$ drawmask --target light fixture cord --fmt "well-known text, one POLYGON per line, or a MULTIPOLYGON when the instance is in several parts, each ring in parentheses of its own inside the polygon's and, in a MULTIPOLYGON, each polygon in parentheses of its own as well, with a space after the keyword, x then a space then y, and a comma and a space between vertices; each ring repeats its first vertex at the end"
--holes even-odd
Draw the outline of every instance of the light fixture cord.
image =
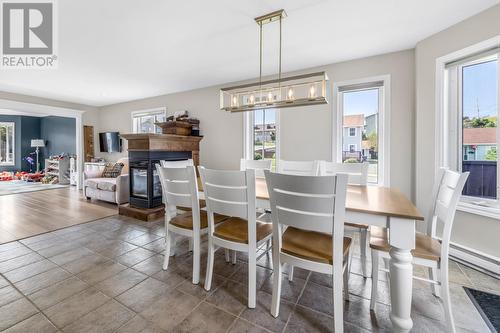
POLYGON ((259 88, 261 94, 262 82, 262 67, 263 49, 263 27, 262 22, 259 23, 260 29, 260 64, 259 83, 259 88))
POLYGON ((281 85, 282 67, 282 15, 280 15, 279 24, 280 24, 279 33, 279 86, 281 90, 281 85))

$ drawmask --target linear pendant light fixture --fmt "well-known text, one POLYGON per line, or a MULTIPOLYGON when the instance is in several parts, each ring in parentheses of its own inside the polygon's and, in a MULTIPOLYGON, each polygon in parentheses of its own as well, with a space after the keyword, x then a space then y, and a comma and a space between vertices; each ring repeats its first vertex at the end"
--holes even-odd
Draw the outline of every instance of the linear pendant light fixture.
POLYGON ((225 111, 236 112, 259 110, 273 108, 279 108, 305 106, 328 103, 327 95, 329 90, 328 78, 325 72, 319 72, 306 74, 283 78, 281 69, 282 57, 282 20, 286 17, 286 13, 283 9, 255 18, 260 30, 260 73, 258 82, 220 89, 220 109, 225 111), (273 80, 262 81, 263 25, 274 22, 279 22, 279 67, 278 78, 273 80))

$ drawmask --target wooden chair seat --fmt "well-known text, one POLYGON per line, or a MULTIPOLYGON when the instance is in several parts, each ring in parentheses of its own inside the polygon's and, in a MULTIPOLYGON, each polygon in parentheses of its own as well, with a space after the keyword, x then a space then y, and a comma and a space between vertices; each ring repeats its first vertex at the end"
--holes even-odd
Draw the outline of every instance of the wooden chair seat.
MULTIPOLYGON (((204 199, 200 199, 199 202, 199 208, 201 209, 206 207, 206 201, 204 199)), ((179 210, 186 211, 190 211, 192 210, 191 207, 185 207, 177 206, 176 208, 179 210)))
POLYGON ((344 225, 350 227, 362 229, 368 229, 369 227, 370 226, 365 224, 361 224, 345 222, 344 225))
MULTIPOLYGON (((213 235, 216 237, 235 242, 241 243, 248 244, 248 229, 247 220, 245 220, 240 218, 232 217, 224 221, 225 223, 221 225, 216 227, 213 235)), ((257 242, 269 236, 272 232, 272 224, 260 222, 256 221, 256 238, 257 242)))
MULTIPOLYGON (((441 257, 441 244, 438 240, 431 237, 425 234, 416 232, 416 247, 411 252, 414 257, 435 261, 439 261, 441 257)), ((372 226, 370 233, 370 248, 380 251, 389 252, 390 248, 387 232, 387 228, 375 227, 372 226)))
MULTIPOLYGON (((282 241, 282 252, 298 257, 309 260, 333 265, 333 259, 332 255, 333 247, 333 242, 332 235, 311 231, 304 230, 292 227, 288 227, 283 234, 282 241)), ((348 237, 344 237, 343 252, 344 257, 346 256, 351 245, 352 239, 348 237)))
MULTIPOLYGON (((170 224, 180 228, 192 230, 193 228, 193 219, 192 212, 190 211, 176 216, 170 220, 170 224)), ((208 227, 208 216, 206 211, 202 210, 200 212, 200 229, 204 229, 208 227)), ((218 214, 214 214, 214 223, 217 224, 224 221, 229 217, 222 215, 218 214)))

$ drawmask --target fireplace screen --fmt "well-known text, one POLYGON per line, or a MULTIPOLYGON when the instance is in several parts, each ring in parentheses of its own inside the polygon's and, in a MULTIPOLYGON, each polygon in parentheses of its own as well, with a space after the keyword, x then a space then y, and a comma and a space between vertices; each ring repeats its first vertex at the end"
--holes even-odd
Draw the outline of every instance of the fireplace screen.
POLYGON ((132 193, 131 193, 133 196, 146 198, 148 197, 147 188, 147 169, 142 169, 132 168, 132 193))

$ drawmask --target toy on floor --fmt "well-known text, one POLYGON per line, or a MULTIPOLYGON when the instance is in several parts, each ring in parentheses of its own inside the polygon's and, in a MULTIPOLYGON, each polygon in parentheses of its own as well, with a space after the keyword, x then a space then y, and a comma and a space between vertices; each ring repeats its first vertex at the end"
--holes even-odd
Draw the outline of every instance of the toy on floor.
POLYGON ((11 172, 3 171, 5 172, 0 172, 0 181, 10 181, 15 179, 14 176, 15 175, 11 172))

